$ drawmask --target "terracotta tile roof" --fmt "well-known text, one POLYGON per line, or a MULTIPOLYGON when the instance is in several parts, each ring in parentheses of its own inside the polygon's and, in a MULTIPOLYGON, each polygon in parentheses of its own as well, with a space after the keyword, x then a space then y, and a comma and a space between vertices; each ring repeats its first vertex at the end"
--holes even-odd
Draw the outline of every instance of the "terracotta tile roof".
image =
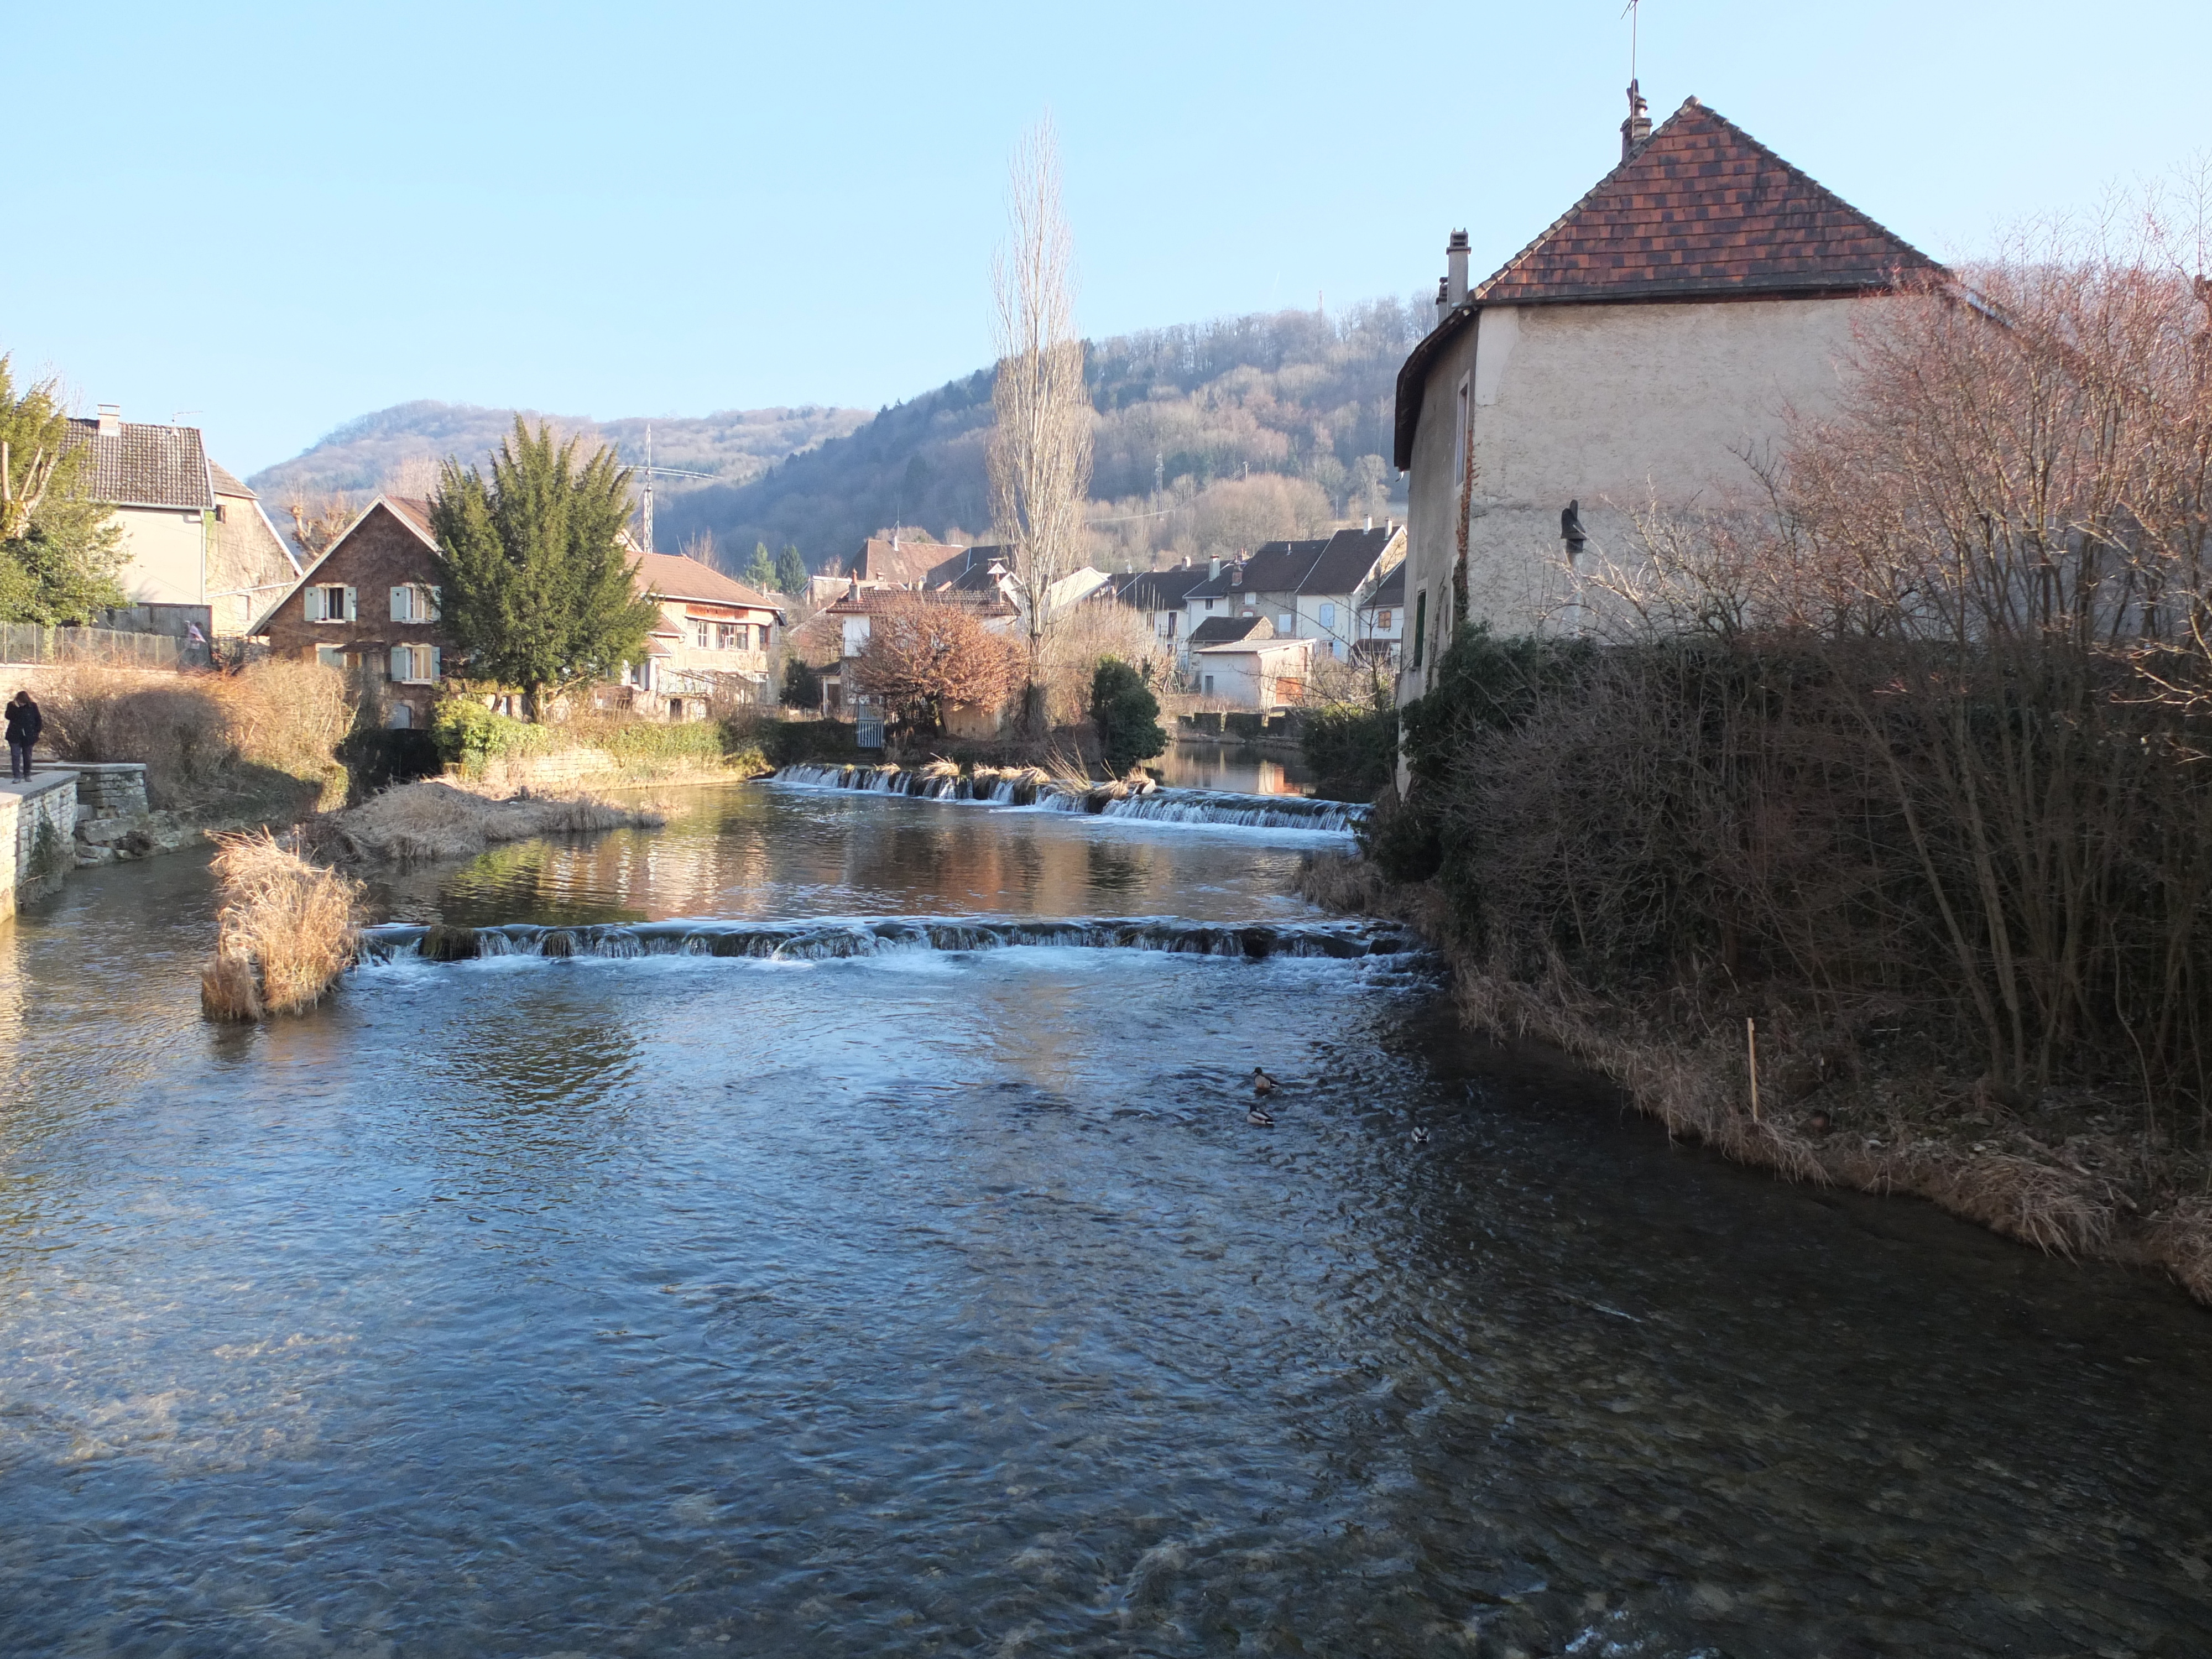
POLYGON ((380 498, 404 522, 421 537, 434 544, 434 533, 431 524, 429 505, 427 500, 420 498, 404 498, 387 495, 380 498))
POLYGON ((781 611, 779 602, 686 555, 636 554, 638 575, 641 588, 667 599, 781 611))
POLYGON ((1516 304, 1759 294, 1838 293, 1881 289, 1903 272, 1936 270, 1936 263, 1692 98, 1542 234, 1474 291, 1478 303, 1516 304))
POLYGON ((101 436, 97 419, 71 419, 66 444, 90 450, 93 463, 87 493, 94 499, 114 505, 205 510, 216 506, 198 428, 120 422, 116 434, 101 436))

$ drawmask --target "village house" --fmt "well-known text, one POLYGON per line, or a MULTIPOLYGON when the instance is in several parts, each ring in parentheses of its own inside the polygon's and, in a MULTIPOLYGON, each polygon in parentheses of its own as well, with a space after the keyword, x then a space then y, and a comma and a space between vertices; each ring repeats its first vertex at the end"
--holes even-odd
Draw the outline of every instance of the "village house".
MULTIPOLYGON (((863 695, 848 690, 850 665, 866 648, 875 617, 890 607, 908 604, 925 595, 917 588, 864 587, 856 578, 848 581, 848 593, 812 618, 812 626, 834 625, 837 629, 838 657, 823 668, 820 712, 828 716, 856 718, 864 728, 863 747, 880 746, 883 714, 863 695)), ((948 586, 926 596, 933 602, 962 605, 977 617, 989 632, 1012 637, 1019 630, 1020 610, 993 584, 979 591, 948 586)), ((1005 710, 957 703, 945 711, 945 731, 951 736, 988 739, 998 734, 1005 710)))
POLYGON ((1318 644, 1315 640, 1279 636, 1267 616, 1257 614, 1217 617, 1200 623, 1189 640, 1190 678, 1197 695, 1243 709, 1265 710, 1297 703, 1303 697, 1318 644))
POLYGON ((255 493, 205 454, 202 434, 195 427, 124 422, 114 405, 100 405, 94 418, 70 420, 67 443, 88 453, 88 495, 109 506, 120 529, 124 560, 118 573, 127 605, 101 618, 107 625, 185 638, 195 626, 205 639, 244 635, 259 607, 297 578, 300 570, 287 543, 267 518, 255 493))
POLYGON ((632 692, 632 705, 679 720, 704 716, 715 702, 769 702, 775 696, 775 652, 785 615, 775 600, 686 555, 637 554, 634 577, 641 592, 649 593, 660 605, 661 619, 648 636, 647 659, 624 678, 632 692))
POLYGON ((1814 414, 1832 406, 1860 309, 1934 263, 1692 98, 1654 131, 1633 85, 1619 166, 1487 281, 1469 287, 1467 235, 1450 237, 1436 326, 1402 365, 1397 392, 1395 464, 1411 475, 1407 597, 1413 609, 1398 690, 1402 702, 1423 693, 1454 625, 1454 566, 1465 546, 1467 617, 1508 633, 1580 628, 1584 576, 1601 562, 1627 563, 1638 557, 1633 513, 1720 500, 1753 483, 1745 462, 1784 436, 1789 410, 1814 414))
POLYGON ((1360 605, 1378 582, 1404 559, 1407 540, 1404 528, 1390 523, 1380 528, 1370 526, 1337 531, 1328 537, 1265 543, 1246 560, 1212 561, 1205 575, 1184 590, 1185 669, 1194 670, 1188 653, 1196 648, 1195 635, 1207 621, 1219 617, 1264 616, 1276 639, 1305 639, 1339 660, 1348 660, 1361 635, 1360 605))
MULTIPOLYGON (((427 501, 381 495, 369 505, 252 625, 274 656, 320 662, 353 675, 380 724, 402 729, 428 725, 453 643, 442 621, 440 576, 427 501)), ((647 640, 646 660, 626 669, 618 699, 636 711, 681 720, 703 715, 715 699, 761 701, 771 695, 773 653, 782 613, 774 602, 696 560, 682 556, 635 554, 632 578, 639 592, 656 599, 662 615, 647 640)))
POLYGON ((1356 637, 1352 648, 1351 660, 1361 663, 1374 663, 1394 671, 1401 660, 1405 618, 1404 603, 1406 565, 1402 559, 1374 583, 1357 606, 1356 637))
POLYGON ((1185 651, 1188 594, 1192 589, 1206 578, 1207 572, 1186 562, 1171 569, 1131 573, 1112 579, 1111 591, 1114 600, 1140 613, 1158 642, 1181 664, 1185 651))

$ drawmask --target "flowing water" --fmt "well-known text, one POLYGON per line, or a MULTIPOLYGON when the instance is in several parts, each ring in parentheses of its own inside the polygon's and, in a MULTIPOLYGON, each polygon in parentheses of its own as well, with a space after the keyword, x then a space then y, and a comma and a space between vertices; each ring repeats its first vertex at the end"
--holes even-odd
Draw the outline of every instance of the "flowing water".
POLYGON ((0 1653, 195 1656, 1078 1654, 2201 1655, 2212 1650, 2212 1320, 2149 1278, 2047 1260, 1908 1204, 1792 1188, 1677 1147, 1570 1067, 1458 1034, 1422 961, 1385 930, 1314 915, 1283 886, 1300 852, 1342 836, 769 786, 688 793, 667 830, 518 847, 381 884, 375 957, 319 1012, 254 1031, 204 1026, 193 995, 213 908, 205 869, 186 856, 85 874, 0 938, 0 1036, 15 1061, 0 1117, 0 1653), (1246 1121, 1252 1066, 1281 1079, 1272 1128, 1246 1121))

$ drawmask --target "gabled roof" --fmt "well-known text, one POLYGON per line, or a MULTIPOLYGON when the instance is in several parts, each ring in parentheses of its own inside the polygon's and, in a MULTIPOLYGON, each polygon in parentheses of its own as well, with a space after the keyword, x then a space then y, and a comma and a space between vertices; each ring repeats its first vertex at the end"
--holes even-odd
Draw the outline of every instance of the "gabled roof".
POLYGON ((1936 271, 1936 262, 1850 205, 1693 97, 1546 231, 1473 292, 1476 303, 1528 304, 1741 295, 1844 294, 1885 289, 1903 272, 1936 271))
POLYGON ((866 538, 860 552, 847 565, 847 574, 858 575, 863 581, 915 585, 921 583, 933 567, 962 550, 923 539, 900 538, 897 542, 887 538, 866 538))
POLYGON ((1219 598, 1242 592, 1245 560, 1224 560, 1218 572, 1206 574, 1203 580, 1193 585, 1186 592, 1186 600, 1219 598))
POLYGON ((1351 595, 1366 582, 1400 532, 1394 525, 1378 528, 1339 530, 1328 542, 1297 590, 1303 595, 1351 595))
POLYGON ((1244 564, 1242 587, 1246 593, 1297 593, 1329 543, 1328 538, 1271 542, 1261 544, 1244 564))
POLYGON ((931 591, 950 588, 977 592, 998 591, 998 578, 993 572, 994 564, 1004 568, 1011 566, 1010 550, 1000 544, 981 544, 958 550, 933 566, 921 577, 916 585, 931 591))
POLYGON ((210 458, 207 463, 211 487, 215 495, 258 501, 257 493, 236 477, 210 458))
POLYGON ((206 510, 216 506, 200 431, 193 428, 119 422, 115 434, 102 435, 98 419, 71 418, 64 442, 70 447, 88 449, 92 463, 85 492, 93 499, 116 506, 206 510))
POLYGON ((1237 642, 1255 637, 1261 640, 1273 639, 1274 632, 1272 623, 1264 617, 1218 617, 1206 619, 1188 635, 1188 648, 1196 649, 1237 642))
POLYGON ((1391 568, 1377 583, 1373 592, 1359 605, 1362 611, 1386 608, 1402 608, 1404 603, 1406 565, 1402 561, 1391 568))
POLYGON ((769 610, 782 614, 777 601, 688 556, 642 553, 634 555, 633 580, 640 592, 650 592, 664 599, 769 610))
POLYGON ((1133 573, 1114 580, 1114 597, 1121 603, 1146 611, 1181 609, 1192 589, 1206 578, 1206 570, 1188 566, 1164 570, 1133 573))
POLYGON ((1429 364, 1487 305, 1653 302, 1753 298, 1826 298, 1888 291, 1905 275, 1941 273, 1942 267, 1692 97, 1544 232, 1471 293, 1413 350, 1399 375, 1394 460, 1400 471, 1407 469, 1429 364))
POLYGON ((429 526, 428 502, 419 499, 380 496, 372 501, 356 518, 250 625, 246 632, 252 636, 264 634, 275 614, 304 586, 313 582, 317 574, 380 509, 416 536, 426 546, 434 550, 437 543, 429 526))

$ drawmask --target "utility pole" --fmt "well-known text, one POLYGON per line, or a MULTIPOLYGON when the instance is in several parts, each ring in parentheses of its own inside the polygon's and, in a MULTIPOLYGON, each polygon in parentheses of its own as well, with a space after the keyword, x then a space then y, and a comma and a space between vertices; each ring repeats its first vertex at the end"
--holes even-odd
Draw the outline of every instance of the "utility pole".
POLYGON ((648 553, 653 552, 653 480, 652 427, 648 421, 646 427, 645 451, 646 459, 641 503, 641 532, 642 551, 648 553))

